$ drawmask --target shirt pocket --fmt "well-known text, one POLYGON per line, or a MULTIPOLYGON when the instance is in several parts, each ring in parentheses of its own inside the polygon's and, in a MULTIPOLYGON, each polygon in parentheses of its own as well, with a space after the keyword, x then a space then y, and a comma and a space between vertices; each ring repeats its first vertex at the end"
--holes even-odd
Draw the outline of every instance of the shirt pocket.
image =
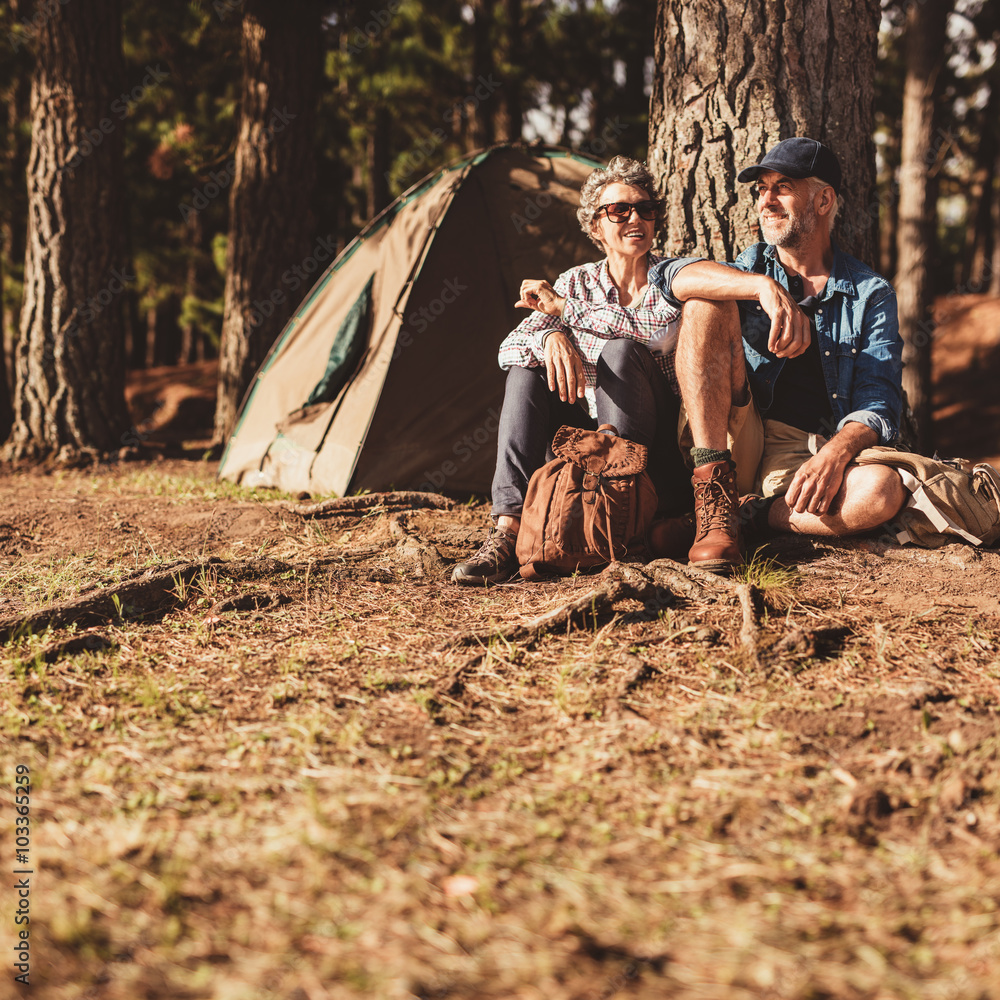
POLYGON ((836 343, 832 348, 835 354, 836 366, 836 397, 842 407, 850 407, 852 396, 857 363, 860 356, 860 348, 856 340, 852 339, 845 342, 836 343))

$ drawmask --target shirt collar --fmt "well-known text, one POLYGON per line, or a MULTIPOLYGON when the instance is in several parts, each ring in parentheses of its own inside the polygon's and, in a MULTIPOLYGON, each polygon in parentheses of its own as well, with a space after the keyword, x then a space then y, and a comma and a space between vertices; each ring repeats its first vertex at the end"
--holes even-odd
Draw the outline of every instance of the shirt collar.
MULTIPOLYGON (((836 242, 832 240, 833 256, 831 272, 819 301, 827 301, 837 292, 852 296, 856 289, 851 273, 846 263, 845 257, 836 242)), ((777 254, 777 247, 767 243, 764 252, 765 257, 775 262, 776 266, 782 266, 777 254)))

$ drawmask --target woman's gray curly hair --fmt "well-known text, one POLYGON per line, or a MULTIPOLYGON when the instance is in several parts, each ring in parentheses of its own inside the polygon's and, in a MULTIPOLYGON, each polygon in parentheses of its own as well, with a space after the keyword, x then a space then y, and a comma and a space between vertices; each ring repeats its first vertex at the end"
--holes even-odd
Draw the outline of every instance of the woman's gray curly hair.
POLYGON ((604 245, 592 234, 592 227, 601 203, 601 197, 605 188, 610 184, 619 183, 637 187, 646 191, 650 198, 658 202, 656 221, 658 227, 662 221, 663 209, 654 178, 645 163, 625 156, 615 156, 605 168, 597 168, 588 177, 581 188, 580 197, 580 205, 577 211, 577 218, 584 233, 599 247, 604 251, 604 245))

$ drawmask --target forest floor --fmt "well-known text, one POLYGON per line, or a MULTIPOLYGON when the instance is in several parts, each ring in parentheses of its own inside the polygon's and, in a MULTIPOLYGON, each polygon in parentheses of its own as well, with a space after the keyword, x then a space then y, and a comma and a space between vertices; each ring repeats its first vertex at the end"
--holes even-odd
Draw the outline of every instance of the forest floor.
MULTIPOLYGON (((659 560, 644 569, 471 590, 447 583, 448 569, 485 537, 486 505, 440 501, 325 510, 215 482, 215 462, 201 460, 210 420, 210 365, 202 388, 157 389, 148 375, 132 384, 137 425, 164 458, 94 470, 9 473, 0 478, 0 765, 5 806, 21 765, 31 777, 29 844, 16 845, 13 819, 0 825, 3 864, 30 869, 27 909, 11 892, 0 928, 0 997, 15 996, 15 907, 29 914, 30 994, 43 1000, 169 998, 604 1000, 613 996, 691 1000, 1000 1000, 1000 552, 953 545, 930 553, 869 538, 831 544, 789 537, 774 540, 731 582, 659 560)), ((941 450, 999 463, 997 394, 987 382, 1000 374, 1000 303, 936 342, 947 355, 937 396, 941 450)))

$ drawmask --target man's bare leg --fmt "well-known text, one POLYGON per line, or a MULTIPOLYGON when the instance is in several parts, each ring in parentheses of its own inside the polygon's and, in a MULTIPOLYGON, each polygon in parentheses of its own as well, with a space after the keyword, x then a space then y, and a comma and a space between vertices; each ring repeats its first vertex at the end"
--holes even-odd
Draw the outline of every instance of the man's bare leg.
POLYGON ((854 465, 847 467, 842 485, 831 505, 831 512, 820 516, 807 512, 792 511, 781 497, 774 501, 768 513, 768 526, 774 530, 829 537, 853 535, 873 530, 895 518, 907 501, 907 492, 898 474, 890 467, 871 465, 861 466, 854 465))
POLYGON ((675 368, 694 444, 692 453, 695 463, 692 479, 695 495, 695 540, 688 553, 689 564, 717 572, 728 572, 741 563, 736 476, 728 446, 729 415, 733 403, 741 404, 747 400, 745 366, 738 309, 734 302, 715 302, 695 298, 684 301, 675 360, 675 368))
POLYGON ((747 400, 745 365, 738 308, 734 302, 712 302, 700 299, 691 299, 684 302, 675 359, 676 374, 695 447, 723 451, 727 449, 727 435, 730 409, 733 404, 740 405, 747 400))

